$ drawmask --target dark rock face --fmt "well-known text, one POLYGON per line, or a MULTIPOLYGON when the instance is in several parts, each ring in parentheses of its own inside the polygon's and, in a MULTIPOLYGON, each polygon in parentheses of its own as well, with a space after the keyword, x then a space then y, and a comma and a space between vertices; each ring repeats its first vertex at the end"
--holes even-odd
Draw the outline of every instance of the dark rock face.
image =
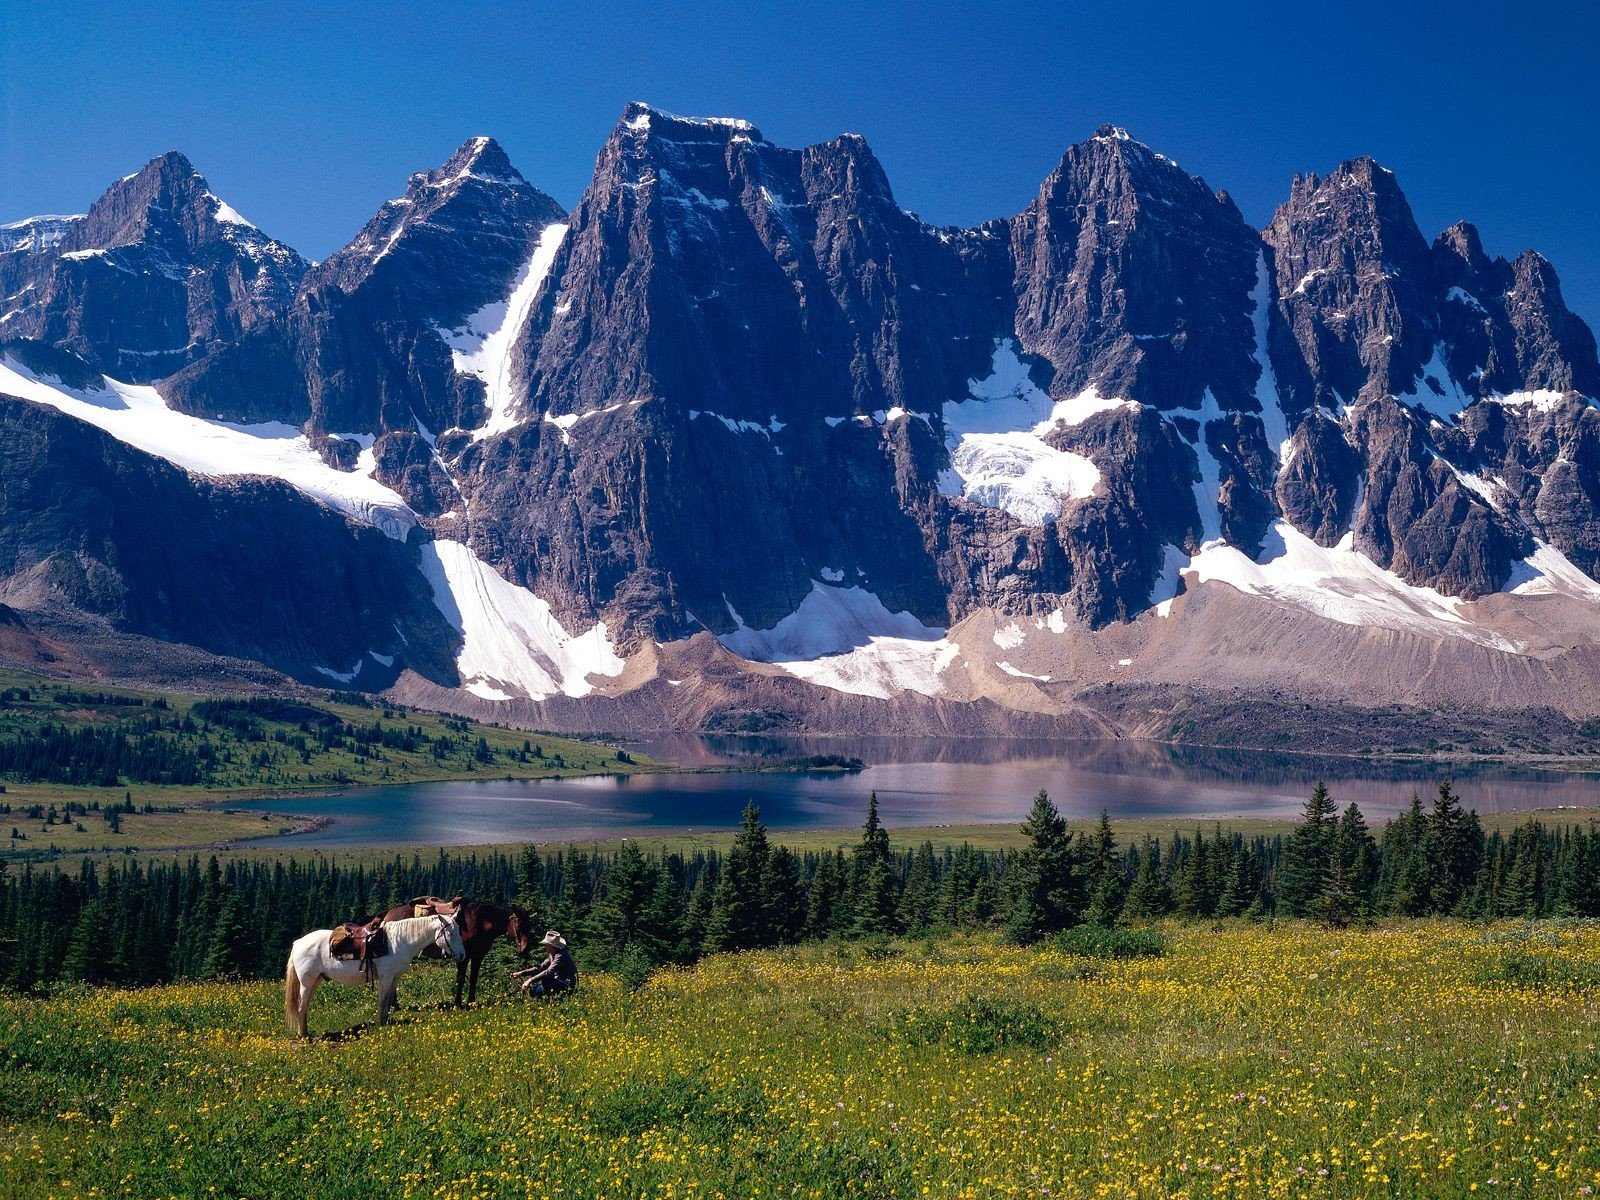
POLYGON ((1231 203, 1117 130, 1075 147, 1024 215, 969 231, 932 229, 898 208, 880 166, 857 136, 795 151, 772 146, 746 123, 690 121, 631 105, 603 151, 522 342, 528 382, 523 417, 578 418, 563 430, 549 420, 454 462, 472 504, 474 545, 567 612, 590 615, 614 606, 648 617, 658 637, 703 624, 724 632, 734 618, 765 628, 795 608, 823 568, 863 574, 887 605, 942 624, 983 603, 1043 612, 1064 605, 1101 622, 1143 607, 1162 558, 1161 543, 1198 546, 1205 526, 1189 485, 1201 475, 1194 444, 1220 459, 1222 523, 1231 535, 1256 543, 1272 515, 1271 458, 1257 416, 1250 307, 1259 243, 1231 203), (989 373, 997 340, 1016 336, 1061 400, 1090 388, 1172 410, 1195 409, 1187 442, 1156 412, 1141 420, 1139 433, 1107 436, 1094 421, 1049 433, 1044 444, 1090 457, 1101 470, 1107 494, 1075 501, 1045 529, 939 491, 947 461, 943 407, 989 373), (1209 390, 1219 412, 1204 429, 1198 417, 1209 390))
POLYGON ((1224 409, 1255 410, 1249 295, 1256 279, 1257 238, 1231 201, 1117 128, 1107 126, 1068 152, 1029 208, 1009 223, 1016 298, 1015 326, 1025 348, 1048 359, 1057 370, 1050 393, 1063 399, 1094 385, 1102 395, 1133 399, 1163 409, 1199 409, 1208 387, 1224 409))
POLYGON ((1333 408, 1370 390, 1400 390, 1412 382, 1432 352, 1432 317, 1428 247, 1391 172, 1366 157, 1344 164, 1326 178, 1296 176, 1289 199, 1278 211, 1262 237, 1272 249, 1279 314, 1292 334, 1296 351, 1278 369, 1281 396, 1296 417, 1316 405, 1333 408))
POLYGON ((472 448, 452 465, 472 502, 474 545, 567 612, 594 613, 614 602, 664 635, 704 624, 717 631, 734 628, 729 606, 750 624, 769 627, 803 599, 822 567, 867 571, 884 603, 932 620, 946 617, 945 584, 925 542, 930 533, 906 508, 941 509, 933 489, 943 450, 927 420, 884 420, 896 406, 919 412, 964 392, 967 377, 984 373, 998 324, 990 235, 953 235, 928 228, 897 207, 880 168, 860 138, 846 137, 801 152, 773 147, 745 122, 691 122, 632 105, 601 153, 594 182, 577 208, 521 346, 529 377, 522 415, 546 418, 472 448))
POLYGON ((1294 438, 1296 452, 1276 484, 1277 497, 1288 520, 1325 545, 1352 529, 1357 547, 1410 582, 1473 599, 1497 590, 1509 580, 1512 562, 1532 551, 1532 537, 1546 538, 1577 561, 1593 561, 1582 532, 1597 479, 1577 444, 1587 404, 1554 400, 1500 405, 1494 397, 1529 392, 1596 394, 1599 383, 1592 333, 1566 309, 1553 271, 1539 255, 1526 252, 1511 263, 1486 256, 1475 228, 1461 222, 1426 244, 1391 173, 1366 158, 1343 165, 1325 179, 1302 176, 1264 234, 1275 265, 1276 317, 1287 334, 1273 343, 1273 359, 1286 412, 1301 425, 1294 438), (1546 521, 1538 512, 1547 474, 1568 506, 1583 516, 1546 521), (1363 484, 1352 512, 1351 472, 1363 484), (1552 406, 1569 418, 1564 429, 1552 406))
POLYGON ((404 196, 386 203, 351 243, 308 272, 292 304, 283 306, 274 320, 161 384, 170 404, 198 415, 279 419, 305 425, 312 433, 367 434, 402 439, 379 456, 379 480, 396 489, 425 517, 447 512, 456 497, 439 463, 418 461, 418 430, 473 429, 485 421, 483 381, 457 369, 444 332, 460 328, 485 307, 506 299, 544 229, 564 216, 559 206, 519 175, 495 141, 477 137, 464 144, 443 166, 412 176, 404 196))
POLYGON ((41 218, 0 232, 0 331, 7 337, 34 338, 70 349, 104 372, 135 382, 161 378, 269 321, 287 308, 308 266, 299 255, 249 224, 210 191, 206 181, 180 153, 167 153, 111 187, 83 218, 41 218))
POLYGON ((256 480, 218 481, 200 479, 42 406, 0 395, 0 599, 15 608, 59 614, 68 610, 102 617, 119 629, 258 661, 324 687, 333 682, 319 667, 345 674, 359 662, 358 680, 367 687, 393 678, 400 665, 387 669, 368 654, 382 654, 441 683, 453 682, 452 632, 435 606, 409 548, 368 527, 356 526, 282 483, 256 480))

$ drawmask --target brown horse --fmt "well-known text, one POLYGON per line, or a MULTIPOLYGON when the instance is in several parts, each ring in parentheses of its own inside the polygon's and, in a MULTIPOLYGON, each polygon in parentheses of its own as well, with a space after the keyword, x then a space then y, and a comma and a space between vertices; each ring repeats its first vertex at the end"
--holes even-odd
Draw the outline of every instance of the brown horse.
POLYGON ((448 902, 431 896, 415 898, 382 914, 383 921, 399 920, 418 915, 454 915, 467 956, 457 964, 455 1003, 460 1007, 470 965, 469 1003, 475 1002, 480 968, 495 939, 502 935, 509 937, 523 960, 527 959, 533 946, 531 917, 526 910, 516 905, 507 906, 456 897, 448 902))

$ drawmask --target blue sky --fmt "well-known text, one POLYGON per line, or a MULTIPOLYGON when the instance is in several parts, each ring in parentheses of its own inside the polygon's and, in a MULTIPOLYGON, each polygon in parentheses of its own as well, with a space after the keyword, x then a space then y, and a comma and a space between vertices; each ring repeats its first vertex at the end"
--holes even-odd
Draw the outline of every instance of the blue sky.
POLYGON ((968 223, 1020 210, 1067 146, 1109 120, 1233 195, 1251 221, 1264 224, 1297 171, 1322 171, 1364 152, 1396 170, 1428 237, 1463 216, 1478 224, 1492 253, 1538 248, 1557 265, 1570 305, 1600 324, 1600 145, 1593 61, 1600 25, 1595 6, 1573 3, 1246 4, 1229 2, 1019 3, 665 3, 643 4, 274 2, 201 5, 0 0, 0 222, 39 212, 82 211, 108 183, 165 149, 183 149, 229 202, 270 233, 316 258, 345 242, 412 171, 436 164, 471 134, 497 137, 525 175, 570 208, 586 185, 596 151, 629 98, 692 114, 746 116, 773 141, 796 146, 851 130, 865 135, 884 163, 901 204, 936 222, 968 223))

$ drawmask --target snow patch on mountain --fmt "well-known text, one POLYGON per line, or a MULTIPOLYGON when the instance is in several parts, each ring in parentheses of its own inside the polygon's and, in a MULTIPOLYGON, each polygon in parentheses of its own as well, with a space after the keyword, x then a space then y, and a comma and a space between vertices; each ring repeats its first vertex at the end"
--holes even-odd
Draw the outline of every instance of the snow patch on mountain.
POLYGON ((996 665, 1003 673, 1018 678, 1022 678, 1042 682, 1049 682, 1052 676, 1042 675, 1029 673, 1013 666, 1008 661, 1000 661, 996 665))
MULTIPOLYGON (((1413 585, 1378 565, 1354 547, 1353 534, 1347 533, 1335 547, 1322 547, 1281 519, 1270 526, 1260 560, 1253 560, 1238 548, 1219 542, 1209 544, 1178 570, 1195 583, 1221 582, 1247 594, 1277 599, 1341 624, 1457 636, 1497 650, 1517 653, 1518 645, 1475 623, 1462 609, 1468 602, 1430 588, 1413 585)), ((1170 612, 1170 601, 1156 607, 1159 616, 1170 612)))
POLYGON ((421 570, 432 588, 436 606, 463 638, 456 665, 467 691, 489 700, 506 700, 522 695, 536 702, 557 694, 580 698, 594 691, 590 676, 616 677, 626 666, 611 644, 604 621, 578 635, 568 633, 554 615, 549 604, 529 590, 508 582, 463 543, 438 539, 421 548, 421 570))
POLYGON ((472 434, 475 441, 513 428, 519 421, 514 412, 518 398, 513 376, 512 351, 543 285, 569 227, 562 223, 552 223, 543 230, 536 248, 505 299, 491 303, 469 316, 459 329, 439 331, 451 347, 456 372, 474 376, 484 382, 490 415, 486 423, 472 434))
POLYGON ((1220 505, 1221 465, 1206 440, 1206 429, 1210 423, 1224 419, 1224 414, 1211 390, 1207 388, 1204 393, 1201 408, 1197 417, 1198 431, 1193 443, 1201 478, 1192 485, 1202 530, 1202 543, 1208 545, 1221 540, 1221 510, 1220 505))
POLYGON ((904 690, 935 697, 945 690, 940 676, 959 656, 961 649, 947 638, 945 629, 924 626, 909 612, 890 612, 876 595, 859 587, 839 588, 816 581, 797 609, 768 630, 751 629, 730 605, 728 610, 737 627, 734 632, 717 636, 725 647, 748 660, 771 664, 813 684, 852 694, 887 699, 904 690))
POLYGON ((1554 546, 1535 538, 1534 554, 1512 565, 1511 575, 1502 590, 1517 595, 1565 595, 1584 600, 1600 601, 1600 584, 1584 572, 1554 546))
POLYGON ((245 425, 204 419, 172 410, 154 387, 126 384, 106 376, 100 391, 71 389, 50 378, 38 376, 9 357, 0 358, 0 391, 54 408, 97 427, 126 444, 192 472, 209 477, 264 476, 282 480, 308 496, 359 521, 375 526, 394 539, 404 540, 416 524, 416 517, 400 496, 371 477, 374 466, 370 437, 354 439, 364 444, 356 472, 341 472, 325 464, 301 429, 279 422, 245 425))
POLYGON ((992 635, 992 640, 997 647, 1004 650, 1010 650, 1016 648, 1024 643, 1026 635, 1017 622, 1013 621, 1003 628, 996 630, 992 635))
POLYGON ((1423 368, 1417 380, 1405 392, 1398 394, 1398 398, 1442 420, 1452 420, 1473 403, 1473 397, 1462 390, 1453 377, 1444 356, 1444 342, 1436 341, 1429 361, 1423 368))
POLYGON ((1102 396, 1092 388, 1068 400, 1053 402, 1032 380, 1011 338, 998 342, 993 354, 991 374, 983 380, 969 379, 969 398, 944 404, 943 417, 951 466, 939 476, 940 492, 1008 512, 1026 524, 1039 527, 1055 519, 1066 501, 1091 494, 1100 481, 1100 472, 1088 457, 1049 446, 1043 438, 1057 428, 1075 426, 1098 412, 1118 409, 1132 402, 1102 396))
POLYGON ((1257 280, 1251 295, 1254 336, 1254 357, 1259 372, 1255 390, 1256 398, 1262 409, 1261 417, 1267 442, 1277 455, 1281 466, 1287 465, 1290 454, 1290 430, 1281 403, 1276 375, 1270 360, 1268 335, 1272 297, 1272 284, 1263 249, 1257 255, 1257 280))

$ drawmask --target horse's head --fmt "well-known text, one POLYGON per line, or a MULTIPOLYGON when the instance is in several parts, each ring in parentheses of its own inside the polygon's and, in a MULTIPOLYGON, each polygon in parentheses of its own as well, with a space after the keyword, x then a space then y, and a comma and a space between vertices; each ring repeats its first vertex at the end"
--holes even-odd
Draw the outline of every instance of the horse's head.
POLYGON ((534 945, 531 935, 531 916, 526 910, 516 905, 511 905, 506 931, 507 935, 513 942, 521 958, 527 959, 534 945))
POLYGON ((467 958, 467 951, 454 917, 437 915, 433 918, 436 923, 436 930, 434 944, 455 963, 462 963, 467 958))

